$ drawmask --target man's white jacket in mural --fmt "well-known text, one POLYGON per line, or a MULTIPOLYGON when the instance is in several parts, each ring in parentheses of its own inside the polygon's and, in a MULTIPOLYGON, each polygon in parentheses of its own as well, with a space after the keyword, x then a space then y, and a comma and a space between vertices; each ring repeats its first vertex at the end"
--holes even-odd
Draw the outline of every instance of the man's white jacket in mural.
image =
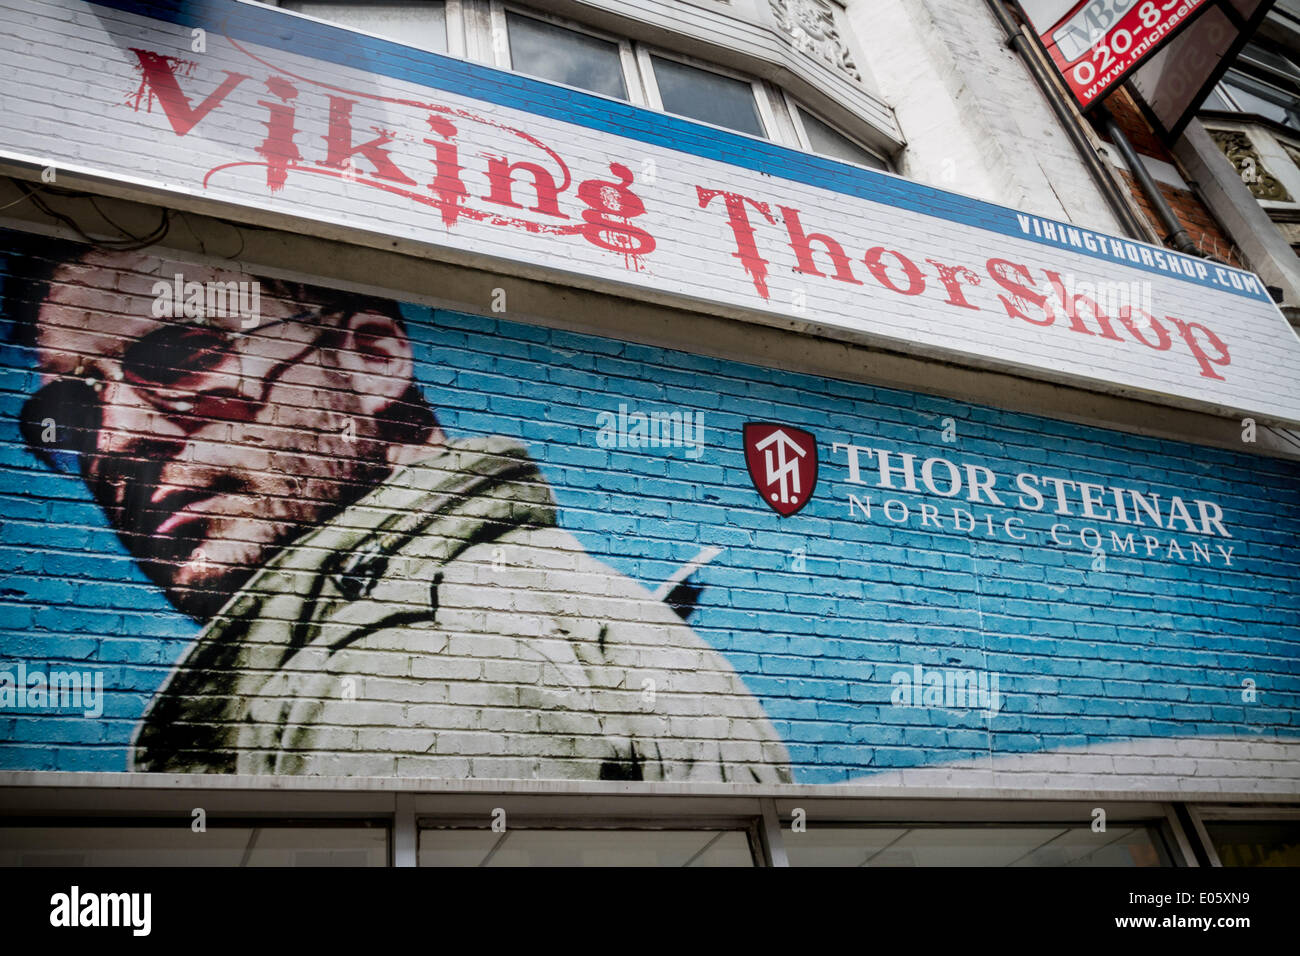
POLYGON ((763 710, 729 664, 669 607, 637 583, 591 557, 573 536, 557 527, 552 492, 520 444, 498 437, 453 443, 423 462, 400 469, 375 491, 273 557, 204 629, 156 696, 135 737, 131 767, 144 771, 504 778, 788 782, 788 753, 763 710))

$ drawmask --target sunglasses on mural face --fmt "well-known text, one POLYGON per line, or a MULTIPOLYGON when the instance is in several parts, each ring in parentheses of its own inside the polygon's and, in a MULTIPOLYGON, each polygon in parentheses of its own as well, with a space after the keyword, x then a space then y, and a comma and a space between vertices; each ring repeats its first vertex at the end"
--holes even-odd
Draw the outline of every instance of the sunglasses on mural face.
MULTIPOLYGON (((120 358, 121 380, 142 395, 146 401, 168 415, 184 416, 193 412, 203 391, 211 385, 215 373, 240 353, 240 344, 266 330, 317 315, 315 311, 305 311, 261 326, 251 331, 231 331, 200 325, 166 325, 131 343, 120 358)), ((100 397, 106 384, 91 373, 62 378, 43 386, 23 404, 19 425, 30 450, 48 465, 62 471, 76 471, 75 461, 95 450, 102 418, 100 397)), ((263 376, 269 378, 271 372, 300 358, 315 342, 283 342, 290 347, 286 354, 270 361, 263 376)))

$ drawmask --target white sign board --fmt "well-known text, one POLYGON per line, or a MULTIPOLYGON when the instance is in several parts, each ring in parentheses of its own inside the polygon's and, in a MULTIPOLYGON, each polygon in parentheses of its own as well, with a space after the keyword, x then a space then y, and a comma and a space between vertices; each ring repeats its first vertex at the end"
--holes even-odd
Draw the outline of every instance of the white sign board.
POLYGON ((1204 410, 1300 423, 1300 342, 1255 275, 1159 248, 1099 234, 664 114, 350 32, 273 9, 223 0, 198 4, 1 0, 0 155, 16 162, 116 178, 163 202, 175 194, 217 201, 232 212, 256 209, 420 244, 429 254, 936 357, 1204 410))

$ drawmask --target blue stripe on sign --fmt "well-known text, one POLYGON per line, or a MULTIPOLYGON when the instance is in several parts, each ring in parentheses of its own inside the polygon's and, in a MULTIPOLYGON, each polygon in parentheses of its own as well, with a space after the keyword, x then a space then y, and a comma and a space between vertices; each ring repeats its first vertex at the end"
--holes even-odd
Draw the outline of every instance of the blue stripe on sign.
POLYGON ((1262 282, 1248 272, 1219 266, 1146 243, 1115 239, 1125 252, 1116 254, 1110 237, 1058 221, 1028 216, 1011 208, 941 190, 892 175, 851 165, 685 119, 494 68, 422 50, 235 0, 86 0, 93 4, 192 28, 198 26, 237 39, 430 88, 442 90, 882 204, 1115 263, 1261 301, 1271 301, 1262 282), (1176 272, 1139 261, 1142 247, 1181 270, 1176 272), (1049 222, 1059 233, 1055 240, 1036 232, 1049 222), (1230 276, 1236 277, 1245 288, 1234 288, 1230 276))

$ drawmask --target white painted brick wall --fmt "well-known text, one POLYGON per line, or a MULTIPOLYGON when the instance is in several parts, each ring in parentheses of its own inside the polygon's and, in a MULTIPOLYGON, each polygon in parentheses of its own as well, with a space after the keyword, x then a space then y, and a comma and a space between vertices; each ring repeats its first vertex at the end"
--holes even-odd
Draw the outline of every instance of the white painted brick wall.
POLYGON ((1121 231, 1118 223, 1018 54, 1005 45, 1004 33, 982 0, 849 0, 848 17, 871 60, 883 94, 894 107, 908 143, 900 170, 910 178, 1109 233, 1121 231))

